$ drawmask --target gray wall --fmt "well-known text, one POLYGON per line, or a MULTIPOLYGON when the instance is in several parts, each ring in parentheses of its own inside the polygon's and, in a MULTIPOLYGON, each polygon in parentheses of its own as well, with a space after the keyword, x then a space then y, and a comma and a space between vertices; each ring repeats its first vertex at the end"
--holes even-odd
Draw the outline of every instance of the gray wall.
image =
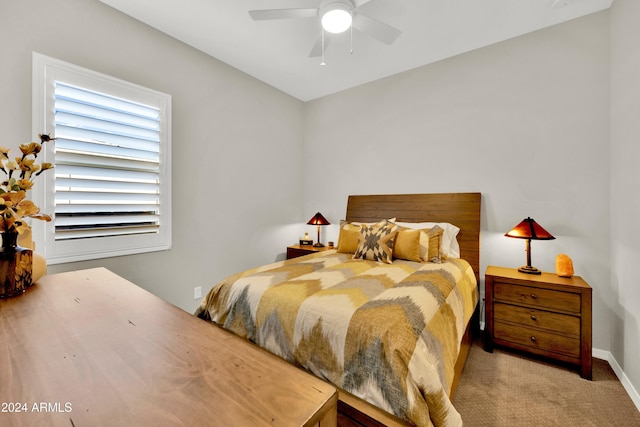
MULTIPOLYGON (((306 181, 306 211, 319 207, 332 223, 344 217, 344 208, 348 194, 479 191, 483 193, 481 259, 482 271, 487 265, 518 266, 525 264, 524 241, 502 236, 512 227, 529 215, 555 236, 557 240, 532 242, 532 263, 543 271, 555 271, 555 256, 564 252, 573 258, 575 271, 594 287, 594 347, 608 349, 611 329, 611 304, 616 298, 610 287, 609 136, 609 12, 602 12, 510 40, 305 104, 305 163, 308 177, 323 176, 321 183, 306 181)), ((329 231, 337 237, 338 228, 329 231)))
POLYGON ((638 276, 640 229, 637 222, 640 217, 640 180, 638 176, 638 161, 640 157, 640 43, 640 27, 637 22, 640 17, 640 3, 636 0, 615 0, 611 12, 611 68, 612 72, 611 87, 611 203, 612 237, 611 241, 612 261, 611 290, 615 298, 611 300, 613 316, 611 327, 611 351, 636 390, 640 392, 640 286, 638 276))
POLYGON ((297 231, 288 231, 292 223, 302 222, 302 170, 301 165, 303 129, 302 103, 293 98, 140 23, 95 0, 23 0, 1 2, 0 11, 0 86, 3 101, 0 107, 1 145, 16 147, 36 136, 31 134, 31 58, 34 51, 152 88, 172 95, 173 110, 172 137, 173 184, 173 247, 170 251, 51 266, 49 272, 104 266, 190 312, 194 310, 198 302, 193 299, 193 287, 202 285, 204 293, 217 281, 234 272, 274 260, 283 253, 297 231))

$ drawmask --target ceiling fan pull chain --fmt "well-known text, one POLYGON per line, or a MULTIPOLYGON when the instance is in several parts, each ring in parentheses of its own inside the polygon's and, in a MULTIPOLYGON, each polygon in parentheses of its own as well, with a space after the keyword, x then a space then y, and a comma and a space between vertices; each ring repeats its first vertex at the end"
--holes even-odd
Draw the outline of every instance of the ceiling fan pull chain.
POLYGON ((321 47, 322 53, 321 66, 325 66, 325 35, 324 30, 321 25, 321 47))
MULTIPOLYGON (((351 25, 350 28, 350 54, 353 54, 353 25, 351 25)), ((349 12, 351 13, 352 19, 353 21, 353 11, 349 12)))

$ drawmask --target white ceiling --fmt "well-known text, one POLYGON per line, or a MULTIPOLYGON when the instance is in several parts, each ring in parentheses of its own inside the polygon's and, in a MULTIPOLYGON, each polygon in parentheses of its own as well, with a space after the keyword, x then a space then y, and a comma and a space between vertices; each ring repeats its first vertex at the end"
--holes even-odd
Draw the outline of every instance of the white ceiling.
POLYGON ((279 8, 317 8, 321 0, 99 0, 104 3, 303 101, 314 99, 533 31, 609 8, 613 0, 372 0, 360 7, 359 11, 399 29, 403 32, 391 47, 358 32, 353 31, 353 53, 349 54, 350 46, 349 32, 333 36, 325 52, 325 66, 320 66, 321 58, 309 58, 309 52, 320 35, 319 18, 308 18, 288 20, 253 21, 248 14, 249 10, 279 8))

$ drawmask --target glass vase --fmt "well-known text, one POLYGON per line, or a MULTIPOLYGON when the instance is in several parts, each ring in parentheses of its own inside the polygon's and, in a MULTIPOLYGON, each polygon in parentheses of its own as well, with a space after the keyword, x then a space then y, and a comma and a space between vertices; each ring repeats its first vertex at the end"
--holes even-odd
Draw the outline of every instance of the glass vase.
POLYGON ((33 254, 31 249, 21 247, 17 244, 18 232, 0 232, 2 239, 2 243, 0 247, 0 298, 10 297, 21 294, 32 284, 32 270, 33 254))

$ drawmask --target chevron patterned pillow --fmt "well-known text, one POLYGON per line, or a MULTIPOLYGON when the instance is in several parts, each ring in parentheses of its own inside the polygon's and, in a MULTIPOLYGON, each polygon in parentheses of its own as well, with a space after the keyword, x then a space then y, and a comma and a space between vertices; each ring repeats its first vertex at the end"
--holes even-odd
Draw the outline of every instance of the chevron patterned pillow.
POLYGON ((357 249, 353 256, 353 259, 370 260, 392 264, 392 256, 395 238, 399 227, 395 224, 386 220, 369 226, 363 225, 361 229, 357 249))
POLYGON ((432 229, 422 229, 420 242, 421 258, 426 262, 441 263, 443 258, 441 249, 444 230, 436 224, 432 229))

